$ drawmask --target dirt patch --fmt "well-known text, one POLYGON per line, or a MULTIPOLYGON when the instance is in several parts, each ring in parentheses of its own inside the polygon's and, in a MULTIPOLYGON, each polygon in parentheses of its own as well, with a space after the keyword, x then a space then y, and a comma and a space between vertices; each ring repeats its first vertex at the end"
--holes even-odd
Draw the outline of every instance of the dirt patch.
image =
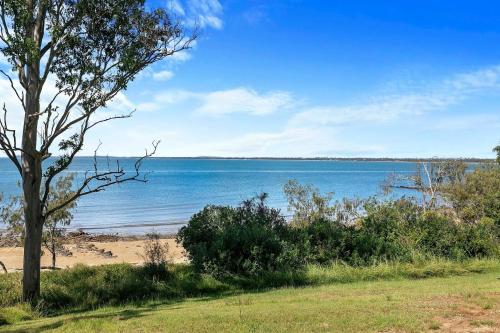
POLYGON ((441 315, 435 317, 433 323, 428 331, 443 332, 450 332, 457 333, 461 332, 486 333, 500 332, 500 295, 497 293, 487 293, 480 295, 466 295, 462 297, 444 297, 437 300, 441 304, 440 309, 441 315))

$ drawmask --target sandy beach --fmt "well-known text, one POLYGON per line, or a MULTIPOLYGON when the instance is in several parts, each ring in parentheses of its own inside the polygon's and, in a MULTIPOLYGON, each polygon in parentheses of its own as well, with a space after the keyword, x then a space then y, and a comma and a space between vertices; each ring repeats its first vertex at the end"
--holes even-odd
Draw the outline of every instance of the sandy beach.
MULTIPOLYGON (((68 268, 80 263, 91 266, 118 263, 129 263, 135 265, 141 265, 144 261, 143 256, 146 239, 130 239, 125 238, 114 241, 76 241, 65 244, 65 247, 71 255, 57 255, 57 268, 68 268)), ((0 247, 0 259, 4 264, 9 272, 22 271, 23 253, 23 247, 0 247)), ((168 258, 171 262, 176 263, 186 262, 186 258, 183 250, 177 243, 174 238, 162 238, 161 242, 168 245, 168 258)), ((49 266, 51 263, 50 253, 45 250, 42 259, 42 266, 49 266)))

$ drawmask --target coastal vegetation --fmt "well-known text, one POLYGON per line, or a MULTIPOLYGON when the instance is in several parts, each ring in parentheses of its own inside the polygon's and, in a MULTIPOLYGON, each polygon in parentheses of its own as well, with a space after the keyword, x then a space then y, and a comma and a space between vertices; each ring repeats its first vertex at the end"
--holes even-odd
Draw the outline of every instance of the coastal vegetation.
POLYGON ((345 199, 339 202, 332 202, 332 194, 323 195, 310 185, 301 185, 291 180, 284 188, 293 214, 291 222, 287 223, 285 218, 278 210, 265 206, 265 194, 243 202, 239 207, 217 206, 209 205, 193 217, 178 233, 178 239, 186 251, 193 265, 198 271, 216 276, 227 275, 253 275, 269 271, 297 270, 309 264, 322 265, 340 262, 355 266, 367 266, 383 262, 395 262, 414 263, 435 258, 460 261, 473 258, 500 258, 500 167, 496 165, 480 165, 468 173, 466 166, 456 162, 434 162, 429 166, 418 167, 416 174, 405 178, 409 183, 404 187, 421 192, 422 198, 403 197, 395 200, 359 199, 345 199), (428 181, 423 180, 426 174, 428 181))

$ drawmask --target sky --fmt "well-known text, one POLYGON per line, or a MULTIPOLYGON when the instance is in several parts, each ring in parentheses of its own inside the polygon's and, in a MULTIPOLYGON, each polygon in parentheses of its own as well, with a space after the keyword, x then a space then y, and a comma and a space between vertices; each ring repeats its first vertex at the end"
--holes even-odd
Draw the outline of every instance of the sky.
MULTIPOLYGON (((305 157, 493 157, 492 149, 500 140, 500 1, 356 0, 348 1, 292 0, 148 0, 151 8, 162 6, 191 26, 195 21, 201 29, 201 35, 192 49, 175 55, 145 70, 103 113, 136 111, 132 119, 116 120, 93 130, 81 155, 90 155, 101 141, 100 153, 116 156, 138 156, 156 140, 161 140, 156 156, 305 157)), ((0 102, 6 101, 15 111, 7 80, 0 79, 0 102)))

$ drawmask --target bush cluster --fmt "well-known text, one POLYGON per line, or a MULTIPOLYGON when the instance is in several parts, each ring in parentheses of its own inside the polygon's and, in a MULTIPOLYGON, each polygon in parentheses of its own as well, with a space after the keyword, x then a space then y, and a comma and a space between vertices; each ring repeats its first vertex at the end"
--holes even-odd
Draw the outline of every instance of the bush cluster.
POLYGON ((313 204, 307 206, 312 215, 301 212, 294 217, 301 216, 308 220, 288 223, 278 210, 265 206, 265 196, 243 202, 239 207, 217 206, 208 206, 190 220, 189 224, 181 229, 177 238, 186 250, 195 268, 199 271, 216 275, 232 274, 241 275, 255 275, 263 272, 298 269, 308 264, 332 264, 338 261, 357 266, 389 261, 404 262, 413 262, 437 258, 460 260, 471 258, 498 257, 500 240, 498 227, 492 218, 485 217, 474 223, 464 223, 444 209, 427 210, 411 199, 403 198, 398 200, 379 202, 373 199, 365 201, 358 209, 355 215, 360 217, 353 220, 346 218, 345 205, 336 203, 327 214, 318 213, 313 204))
POLYGON ((490 219, 485 218, 476 223, 461 223, 445 212, 436 210, 426 211, 412 200, 401 199, 396 201, 366 203, 364 207, 365 215, 354 224, 347 224, 331 219, 323 219, 315 221, 298 232, 304 232, 311 244, 308 262, 317 263, 330 263, 336 261, 341 261, 355 265, 373 264, 382 261, 412 262, 436 257, 454 260, 482 257, 494 257, 499 255, 499 247, 500 241, 498 229, 490 219))

